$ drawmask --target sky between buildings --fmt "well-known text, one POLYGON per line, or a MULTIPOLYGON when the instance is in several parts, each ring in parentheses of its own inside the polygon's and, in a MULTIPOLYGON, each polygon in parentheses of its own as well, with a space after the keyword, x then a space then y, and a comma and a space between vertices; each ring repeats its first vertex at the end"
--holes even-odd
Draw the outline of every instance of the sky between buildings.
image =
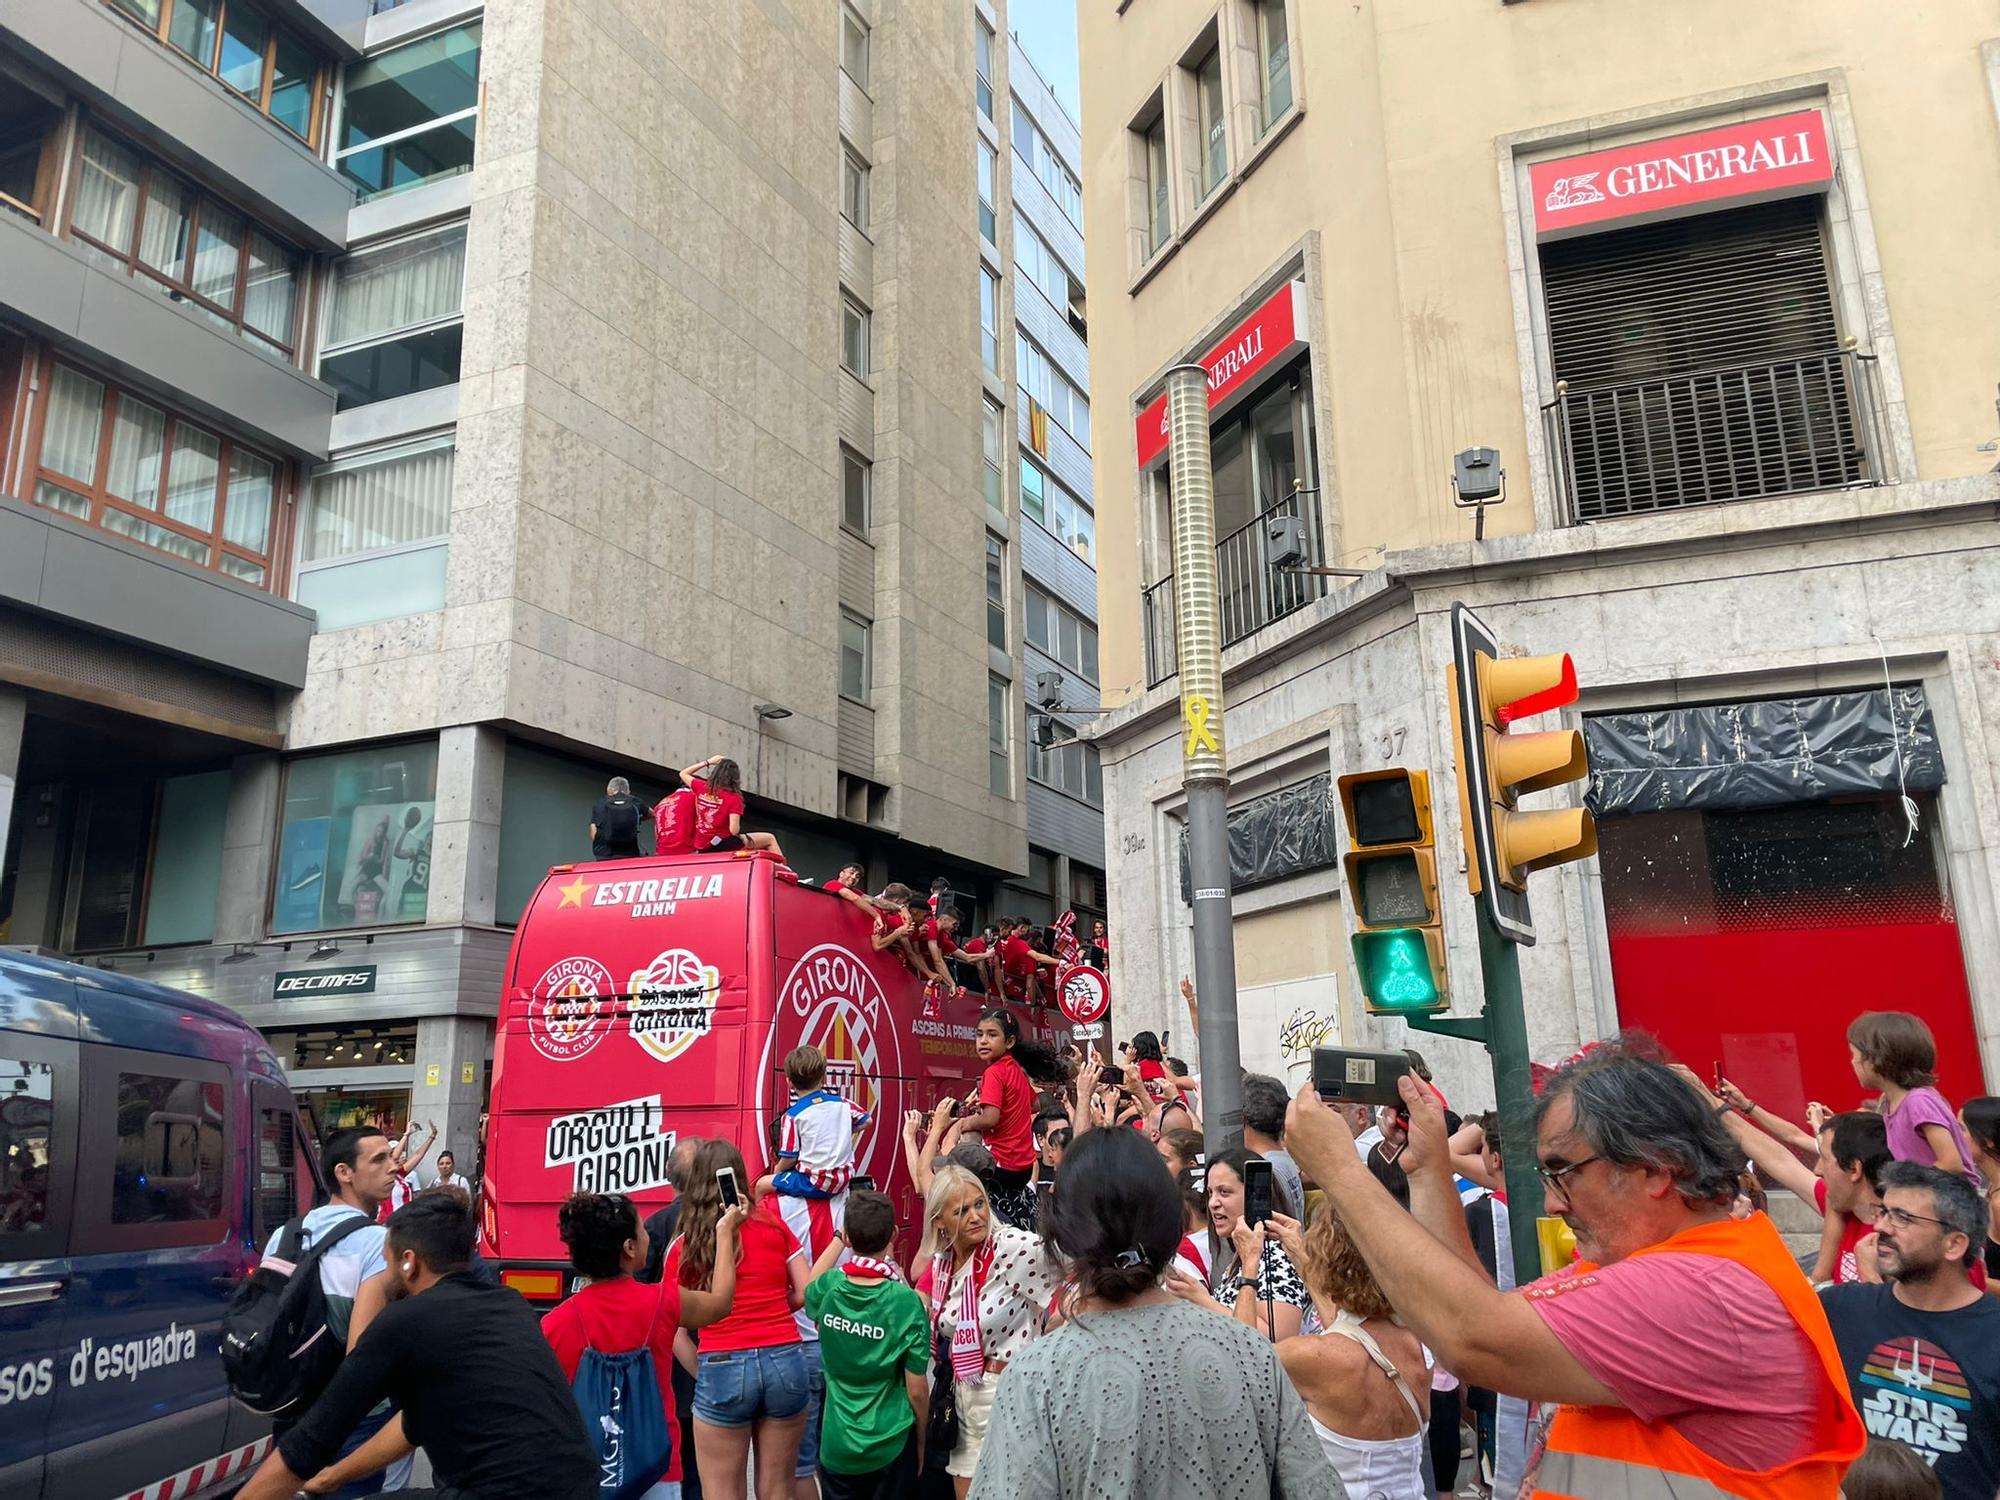
POLYGON ((1074 121, 1081 121, 1076 19, 1076 0, 1010 0, 1009 22, 1036 66, 1074 121))

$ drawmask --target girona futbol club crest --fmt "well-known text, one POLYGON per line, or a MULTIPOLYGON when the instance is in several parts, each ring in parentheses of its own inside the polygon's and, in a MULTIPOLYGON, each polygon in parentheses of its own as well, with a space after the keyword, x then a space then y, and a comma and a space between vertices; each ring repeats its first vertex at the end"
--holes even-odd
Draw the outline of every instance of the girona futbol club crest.
MULTIPOLYGON (((770 1079, 783 1053, 798 1045, 814 1045, 826 1055, 826 1087, 848 1099, 873 1117, 856 1137, 856 1171, 888 1182, 897 1130, 900 1126, 903 1067, 898 1036, 882 985, 864 961, 846 948, 832 943, 815 946, 796 961, 779 990, 776 1024, 768 1041, 762 1067, 764 1078, 770 1079)), ((758 1102, 760 1134, 771 1110, 762 1096, 758 1102)))
POLYGON ((532 989, 527 1008, 529 1038, 536 1049, 553 1061, 574 1061, 592 1050, 610 1027, 616 985, 607 969, 594 959, 574 956, 553 963, 532 989))

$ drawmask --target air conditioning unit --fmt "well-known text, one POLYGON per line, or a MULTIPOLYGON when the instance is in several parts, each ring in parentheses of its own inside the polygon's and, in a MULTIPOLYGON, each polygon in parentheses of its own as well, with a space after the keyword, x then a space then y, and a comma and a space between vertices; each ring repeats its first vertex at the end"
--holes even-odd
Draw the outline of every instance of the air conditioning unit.
POLYGON ((1269 564, 1275 567, 1299 566, 1308 562, 1309 556, 1305 523, 1300 517, 1280 514, 1267 517, 1265 523, 1265 536, 1269 564))

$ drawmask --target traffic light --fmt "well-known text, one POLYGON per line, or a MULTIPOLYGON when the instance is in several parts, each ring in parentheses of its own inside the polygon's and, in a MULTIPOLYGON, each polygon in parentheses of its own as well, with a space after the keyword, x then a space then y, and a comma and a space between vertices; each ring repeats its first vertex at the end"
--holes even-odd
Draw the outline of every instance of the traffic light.
POLYGON ((1343 775, 1337 780, 1351 847, 1344 857, 1347 890, 1357 930, 1350 940, 1366 1007, 1372 1013, 1401 1014, 1439 1010, 1448 1006, 1448 979, 1437 886, 1428 774, 1401 768, 1343 775))
POLYGON ((1575 701, 1579 693, 1574 667, 1567 653, 1521 658, 1502 658, 1494 635, 1463 605, 1453 606, 1454 656, 1450 685, 1459 792, 1467 833, 1469 890, 1484 899, 1500 933, 1516 943, 1533 944, 1534 931, 1526 894, 1526 877, 1534 871, 1589 857, 1598 846, 1591 812, 1581 807, 1519 812, 1518 797, 1580 780, 1590 772, 1581 733, 1571 729, 1516 734, 1511 724, 1575 701))

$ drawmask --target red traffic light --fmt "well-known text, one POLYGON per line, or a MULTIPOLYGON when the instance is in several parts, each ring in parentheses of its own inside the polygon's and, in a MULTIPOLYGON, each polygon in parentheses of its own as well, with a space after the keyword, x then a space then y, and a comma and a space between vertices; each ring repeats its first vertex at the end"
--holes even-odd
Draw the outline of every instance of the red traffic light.
POLYGON ((1554 655, 1529 658, 1507 658, 1492 662, 1486 674, 1494 700, 1493 716, 1501 728, 1576 701, 1580 693, 1574 665, 1568 652, 1554 655))

